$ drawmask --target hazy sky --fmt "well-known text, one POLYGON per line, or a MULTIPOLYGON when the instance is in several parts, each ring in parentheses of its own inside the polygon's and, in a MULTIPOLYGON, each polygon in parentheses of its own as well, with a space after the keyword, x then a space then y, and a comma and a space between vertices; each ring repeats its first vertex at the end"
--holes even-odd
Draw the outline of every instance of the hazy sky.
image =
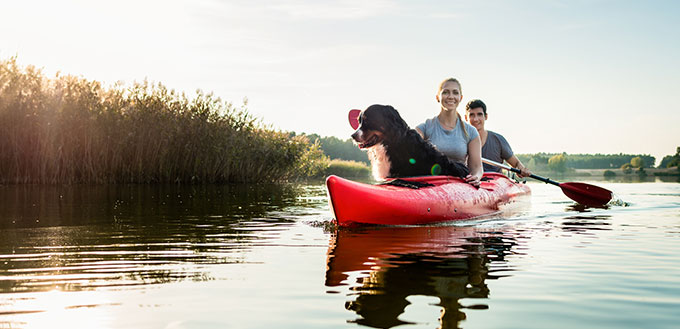
POLYGON ((198 88, 239 106, 248 97, 248 111, 276 129, 348 138, 352 131, 346 120, 348 109, 363 108, 376 103, 393 105, 412 127, 439 112, 435 97, 438 82, 450 76, 461 80, 465 102, 478 97, 486 102, 489 113, 487 128, 504 134, 517 153, 554 152, 581 153, 641 153, 661 157, 674 153, 680 141, 680 1, 551 0, 483 1, 300 0, 290 1, 225 0, 173 1, 23 1, 3 1, 0 13, 0 59, 17 55, 20 64, 40 66, 49 77, 59 71, 110 84, 120 80, 126 83, 148 79, 191 94, 198 88))

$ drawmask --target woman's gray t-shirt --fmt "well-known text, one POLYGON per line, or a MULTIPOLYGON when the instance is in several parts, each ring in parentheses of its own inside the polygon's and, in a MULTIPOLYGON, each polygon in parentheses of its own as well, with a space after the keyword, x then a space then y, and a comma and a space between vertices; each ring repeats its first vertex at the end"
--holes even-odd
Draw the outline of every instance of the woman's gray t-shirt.
POLYGON ((419 124, 417 127, 424 135, 424 139, 430 142, 440 151, 452 160, 457 162, 466 163, 468 147, 468 143, 479 135, 476 129, 471 125, 458 118, 456 128, 449 130, 444 129, 440 123, 436 115, 434 118, 428 119, 423 123, 419 124), (463 131, 464 126, 467 132, 467 138, 463 131))
MULTIPOLYGON (((514 154, 507 140, 501 135, 491 131, 487 131, 488 133, 486 142, 482 147, 482 157, 499 163, 503 163, 503 161, 511 158, 514 154)), ((484 163, 483 166, 485 172, 501 172, 501 168, 484 163)))

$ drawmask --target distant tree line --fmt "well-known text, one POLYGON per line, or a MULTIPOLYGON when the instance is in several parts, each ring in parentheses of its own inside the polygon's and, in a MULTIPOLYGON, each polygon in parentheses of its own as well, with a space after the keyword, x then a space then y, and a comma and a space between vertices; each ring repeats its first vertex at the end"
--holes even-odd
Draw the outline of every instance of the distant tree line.
MULTIPOLYGON (((617 154, 571 154, 561 153, 564 157, 564 166, 568 168, 579 169, 604 169, 619 168, 625 164, 629 164, 633 158, 640 158, 642 168, 652 168, 656 159, 652 155, 626 154, 621 153, 617 154)), ((530 168, 535 167, 548 166, 550 159, 555 156, 560 155, 560 153, 538 153, 534 154, 516 154, 518 158, 530 168)))
MULTIPOLYGON (((518 158, 530 168, 551 170, 560 172, 568 169, 619 169, 626 165, 636 168, 651 168, 655 165, 656 157, 646 154, 578 154, 556 153, 545 153, 541 152, 533 154, 516 154, 518 158)), ((351 138, 344 140, 334 137, 322 137, 317 134, 308 134, 307 137, 311 142, 318 141, 323 152, 326 155, 331 159, 338 159, 362 162, 368 164, 369 162, 366 152, 358 148, 351 138)), ((676 166, 680 163, 680 147, 678 147, 675 155, 669 155, 664 157, 658 168, 664 168, 676 166)))
POLYGON ((369 164, 368 156, 366 152, 358 148, 351 138, 344 140, 342 140, 336 137, 322 137, 317 134, 306 135, 310 142, 318 141, 324 154, 328 156, 331 159, 338 159, 355 161, 369 164))

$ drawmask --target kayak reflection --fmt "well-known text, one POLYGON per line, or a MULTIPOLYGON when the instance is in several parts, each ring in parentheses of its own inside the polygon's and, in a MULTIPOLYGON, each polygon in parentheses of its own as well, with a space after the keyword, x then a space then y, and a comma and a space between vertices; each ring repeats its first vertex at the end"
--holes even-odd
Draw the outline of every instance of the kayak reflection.
POLYGON ((437 226, 433 227, 384 227, 358 230, 338 230, 332 235, 327 261, 326 286, 333 287, 349 285, 353 300, 347 301, 345 307, 360 316, 352 322, 372 327, 387 328, 403 324, 414 323, 399 317, 410 303, 406 297, 420 295, 438 297, 441 313, 439 317, 441 328, 458 328, 461 321, 466 318, 463 308, 487 309, 485 304, 461 306, 461 298, 488 298, 490 291, 485 281, 507 276, 508 267, 504 259, 516 242, 516 237, 508 233, 499 232, 497 226, 492 232, 469 227, 437 226))

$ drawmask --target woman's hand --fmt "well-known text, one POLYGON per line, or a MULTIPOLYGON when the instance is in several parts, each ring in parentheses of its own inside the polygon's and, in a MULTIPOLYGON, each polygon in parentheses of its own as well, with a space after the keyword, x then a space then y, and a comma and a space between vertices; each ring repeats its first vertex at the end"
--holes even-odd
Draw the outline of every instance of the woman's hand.
POLYGON ((480 187, 481 181, 481 176, 473 175, 468 175, 464 178, 465 182, 466 182, 476 187, 480 187))
POLYGON ((481 183, 481 179, 483 175, 483 170, 481 154, 481 140, 479 135, 471 140, 468 144, 468 156, 467 163, 469 170, 469 174, 463 179, 468 183, 476 187, 479 187, 481 183))

